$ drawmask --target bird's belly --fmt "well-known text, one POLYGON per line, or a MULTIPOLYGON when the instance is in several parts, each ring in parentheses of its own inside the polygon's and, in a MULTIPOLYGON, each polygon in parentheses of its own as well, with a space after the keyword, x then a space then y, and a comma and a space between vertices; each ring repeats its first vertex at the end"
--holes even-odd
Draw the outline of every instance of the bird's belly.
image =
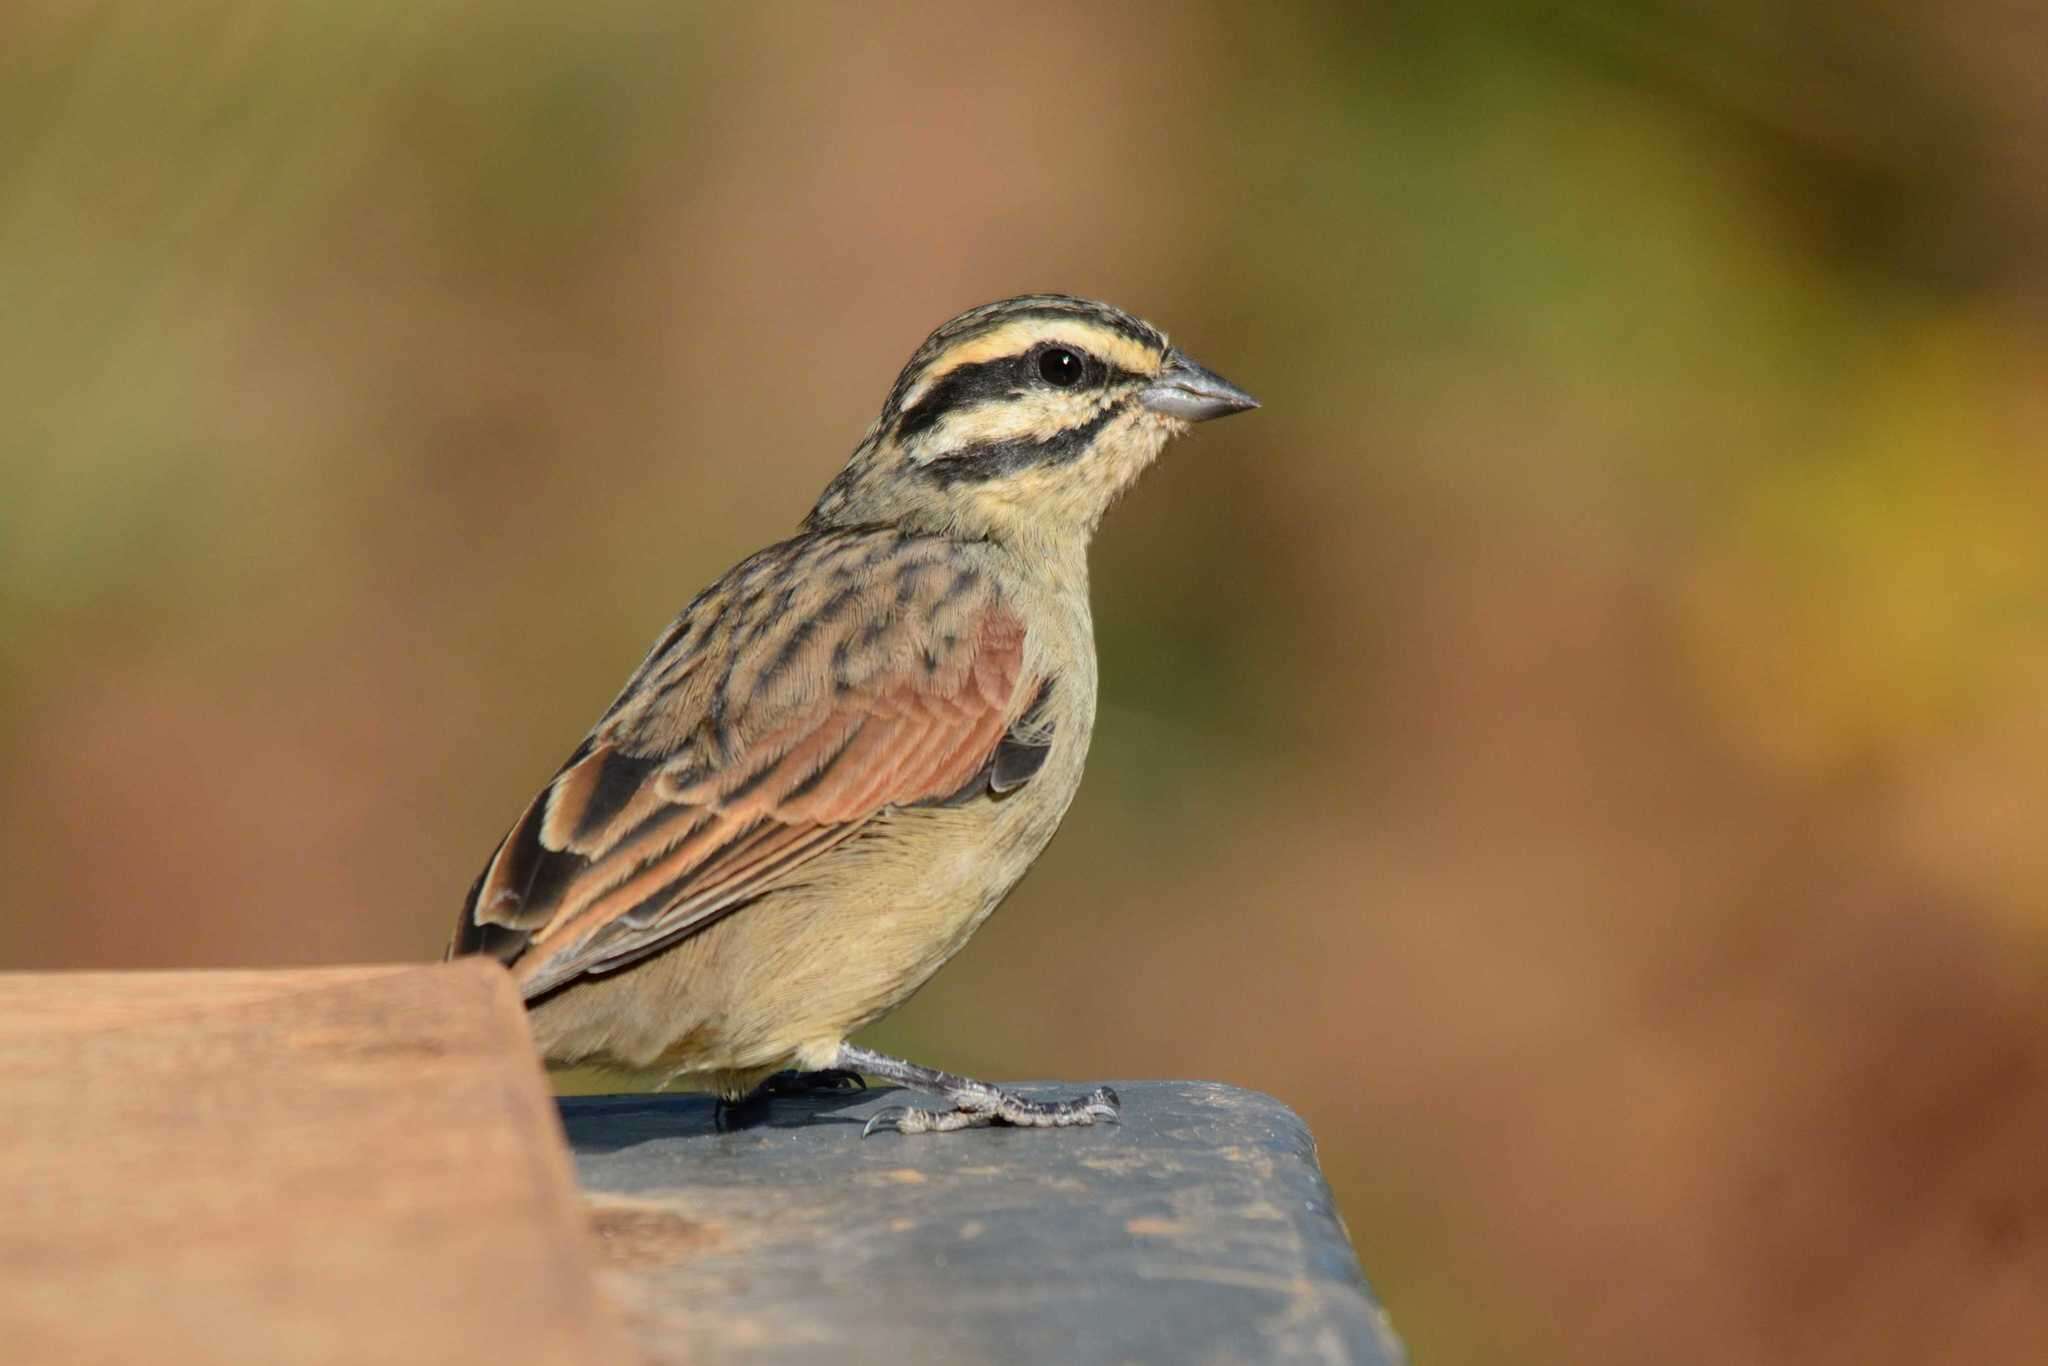
POLYGON ((543 1053, 555 1062, 593 1061, 619 1067, 716 1074, 720 1090, 740 1090, 752 1078, 784 1066, 828 1067, 840 1041, 905 1000, 955 953, 1023 875, 1054 832, 1067 803, 1064 797, 1036 783, 1007 798, 978 800, 959 807, 897 811, 803 869, 792 882, 633 968, 576 982, 533 1007, 532 1024, 543 1053))

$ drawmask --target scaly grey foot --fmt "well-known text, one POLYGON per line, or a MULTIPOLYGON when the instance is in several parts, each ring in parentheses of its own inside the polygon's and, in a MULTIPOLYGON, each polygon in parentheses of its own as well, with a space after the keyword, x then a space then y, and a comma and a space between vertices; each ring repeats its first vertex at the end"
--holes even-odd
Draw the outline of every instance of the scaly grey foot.
POLYGON ((1120 1101, 1113 1089, 1101 1086, 1085 1096, 1055 1101, 1037 1101, 983 1082, 927 1068, 849 1045, 843 1045, 837 1060, 839 1068, 858 1071, 936 1095, 951 1104, 951 1110, 933 1110, 904 1106, 887 1107, 873 1115, 863 1128, 863 1138, 883 1128, 905 1134, 944 1132, 996 1124, 1023 1127, 1069 1127, 1119 1119, 1120 1101))
POLYGON ((1112 1088, 1099 1087, 1087 1096, 1055 1101, 1037 1101, 995 1088, 972 1095, 951 1096, 956 1108, 941 1111, 907 1106, 889 1107, 875 1113, 863 1128, 863 1138, 883 1128, 906 1134, 952 1131, 965 1128, 999 1124, 1022 1127, 1066 1127, 1120 1119, 1120 1101, 1112 1088))

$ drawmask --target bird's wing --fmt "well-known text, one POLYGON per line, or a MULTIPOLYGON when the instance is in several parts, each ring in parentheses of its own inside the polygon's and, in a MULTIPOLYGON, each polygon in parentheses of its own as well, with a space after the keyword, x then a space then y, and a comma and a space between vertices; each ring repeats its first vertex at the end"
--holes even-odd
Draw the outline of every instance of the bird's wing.
POLYGON ((1033 722, 1047 684, 1024 677, 1024 626, 987 577, 943 540, 872 531, 814 533, 756 555, 699 597, 657 644, 611 710, 508 834, 470 894, 453 951, 494 953, 509 964, 529 999, 580 975, 617 969, 700 929, 767 890, 892 807, 939 802, 971 792, 1000 792, 1031 776, 1045 743, 1033 722))

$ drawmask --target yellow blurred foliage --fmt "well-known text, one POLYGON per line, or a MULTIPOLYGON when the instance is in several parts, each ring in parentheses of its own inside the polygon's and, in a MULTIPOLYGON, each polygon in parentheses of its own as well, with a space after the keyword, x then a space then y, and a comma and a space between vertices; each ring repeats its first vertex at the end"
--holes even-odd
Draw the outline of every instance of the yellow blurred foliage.
POLYGON ((1697 657, 1731 724, 1772 761, 1809 776, 1974 734, 1989 713, 2038 716, 2048 644, 2048 441, 2018 401, 2030 376, 2048 375, 2048 349, 2034 348, 1991 316, 1932 321, 1888 339, 1827 419, 1828 436, 1816 449, 1789 451, 1756 469, 1753 486, 1705 547, 1691 590, 1697 657))

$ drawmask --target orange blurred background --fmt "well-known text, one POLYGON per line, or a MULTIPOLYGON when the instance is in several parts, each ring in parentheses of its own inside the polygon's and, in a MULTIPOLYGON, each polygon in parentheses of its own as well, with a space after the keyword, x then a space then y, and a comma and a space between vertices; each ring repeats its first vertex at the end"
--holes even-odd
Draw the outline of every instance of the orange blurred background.
POLYGON ((900 364, 930 327, 967 305, 1029 289, 1097 295, 1148 317, 1267 406, 1180 444, 1107 524, 1095 565, 1105 695, 1090 778, 1059 842, 972 947, 870 1042, 991 1077, 1212 1076, 1276 1093, 1311 1120, 1369 1275, 1423 1362, 2028 1362, 2048 1350, 2048 101, 2048 19, 1998 0, 1366 5, 712 10, 661 0, 27 2, 0 18, 0 775, 0 968, 308 963, 436 956, 475 869, 675 610, 735 558, 788 532, 861 434, 900 364))

